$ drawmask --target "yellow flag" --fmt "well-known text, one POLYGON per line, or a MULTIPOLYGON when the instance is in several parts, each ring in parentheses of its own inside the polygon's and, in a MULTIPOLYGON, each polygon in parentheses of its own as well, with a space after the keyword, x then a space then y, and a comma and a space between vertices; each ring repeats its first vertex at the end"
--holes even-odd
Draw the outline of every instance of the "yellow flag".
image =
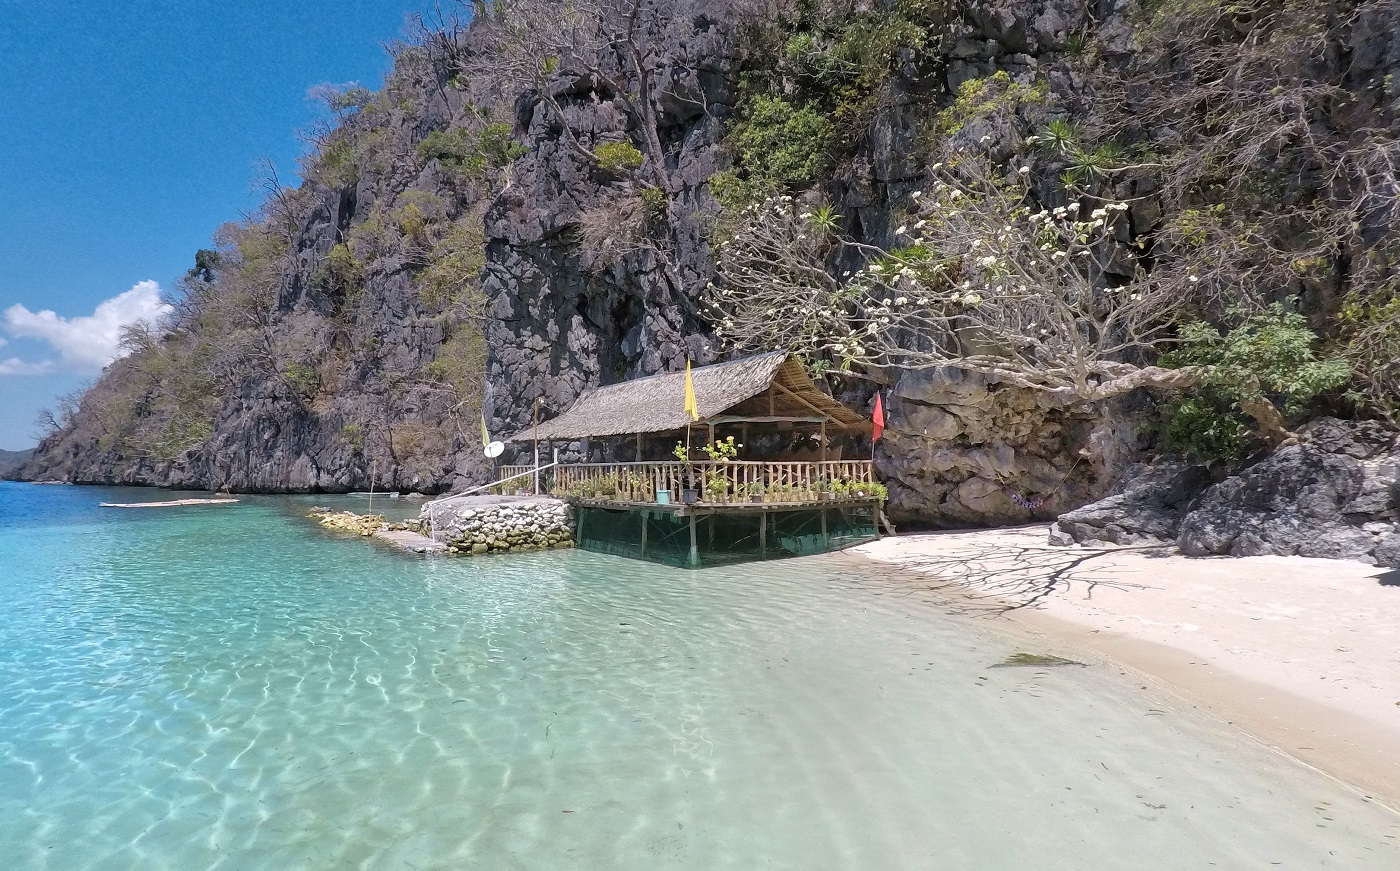
POLYGON ((684 409, 691 417, 692 421, 698 421, 700 418, 691 372, 691 365, 688 358, 685 379, 685 404, 684 409))
POLYGON ((484 408, 481 417, 481 434, 483 446, 488 446, 491 440, 484 415, 484 408))

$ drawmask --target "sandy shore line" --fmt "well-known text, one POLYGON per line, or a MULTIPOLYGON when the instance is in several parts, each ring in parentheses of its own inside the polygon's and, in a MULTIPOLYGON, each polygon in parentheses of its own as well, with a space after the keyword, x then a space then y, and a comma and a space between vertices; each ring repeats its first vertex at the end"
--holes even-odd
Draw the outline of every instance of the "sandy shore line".
POLYGON ((1022 628, 1096 653, 1158 680, 1180 695, 1299 760, 1351 784, 1393 808, 1400 808, 1400 572, 1347 562, 1289 557, 1192 559, 1166 548, 1105 551, 1047 546, 1045 526, 1007 530, 920 534, 885 539, 856 548, 852 552, 926 576, 931 588, 1003 615, 1022 628))

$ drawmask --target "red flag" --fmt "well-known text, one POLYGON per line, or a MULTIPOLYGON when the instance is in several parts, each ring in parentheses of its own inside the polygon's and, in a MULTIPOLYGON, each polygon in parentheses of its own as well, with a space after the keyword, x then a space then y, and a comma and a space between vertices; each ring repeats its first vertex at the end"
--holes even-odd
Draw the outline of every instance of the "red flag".
POLYGON ((877 392, 873 413, 873 427, 872 442, 879 439, 885 427, 885 417, 880 393, 877 392))

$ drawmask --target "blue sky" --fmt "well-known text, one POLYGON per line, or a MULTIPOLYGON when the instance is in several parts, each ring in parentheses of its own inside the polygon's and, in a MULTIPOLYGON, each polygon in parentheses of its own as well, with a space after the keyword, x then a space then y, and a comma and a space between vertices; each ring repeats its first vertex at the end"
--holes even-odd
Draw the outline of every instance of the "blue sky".
POLYGON ((0 449, 32 446, 35 414, 58 395, 95 379, 115 324, 157 306, 154 285, 170 290, 218 226, 257 205, 249 185, 259 158, 272 158, 287 180, 303 147, 295 134, 319 116, 306 91, 317 84, 354 82, 378 88, 391 63, 382 45, 404 33, 405 16, 426 6, 424 0, 206 0, 49 3, 42 0, 0 0, 0 449))

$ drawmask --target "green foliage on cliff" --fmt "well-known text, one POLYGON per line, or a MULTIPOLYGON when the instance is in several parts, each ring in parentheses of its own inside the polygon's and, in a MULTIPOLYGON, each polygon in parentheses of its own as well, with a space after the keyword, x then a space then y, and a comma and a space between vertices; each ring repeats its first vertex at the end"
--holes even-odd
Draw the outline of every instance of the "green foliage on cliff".
POLYGON ((1167 403, 1163 435, 1168 449, 1209 461, 1237 462, 1248 452, 1252 433, 1241 403, 1264 401, 1280 405, 1285 414, 1296 414, 1311 400, 1323 393, 1343 386, 1352 374, 1349 364, 1341 356, 1319 357, 1316 351, 1318 338, 1302 315, 1277 303, 1258 313, 1233 315, 1236 325, 1226 330, 1199 321, 1182 325, 1178 347, 1162 355, 1162 365, 1174 368, 1195 367, 1203 372, 1199 391, 1167 403))
POLYGON ((488 170, 504 168, 525 154, 525 149, 512 138, 510 124, 491 123, 476 129, 460 127, 431 131, 416 148, 419 156, 426 160, 434 160, 453 173, 466 179, 480 179, 488 170))
POLYGON ((879 107, 890 75, 904 64, 918 65, 938 45, 951 19, 951 4, 942 0, 901 0, 876 6, 854 0, 798 0, 786 15, 754 31, 749 63, 740 79, 739 114, 725 138, 736 166, 711 178, 711 190, 731 219, 746 206, 778 193, 805 189, 826 179, 832 166, 862 143, 868 124, 879 107))
POLYGON ((627 171, 634 170, 642 166, 644 159, 643 153, 630 142, 606 142, 594 147, 594 154, 598 162, 599 167, 607 171, 627 171))
MULTIPOLYGON (((1049 102, 1049 84, 1043 80, 1028 84, 1015 81, 1004 71, 998 71, 987 77, 970 79, 960 84, 953 104, 940 112, 934 128, 939 135, 947 136, 959 133, 967 124, 999 116, 1016 116, 1031 108, 1042 108, 1049 102)), ((1051 123, 1064 126, 1064 121, 1051 123)))

